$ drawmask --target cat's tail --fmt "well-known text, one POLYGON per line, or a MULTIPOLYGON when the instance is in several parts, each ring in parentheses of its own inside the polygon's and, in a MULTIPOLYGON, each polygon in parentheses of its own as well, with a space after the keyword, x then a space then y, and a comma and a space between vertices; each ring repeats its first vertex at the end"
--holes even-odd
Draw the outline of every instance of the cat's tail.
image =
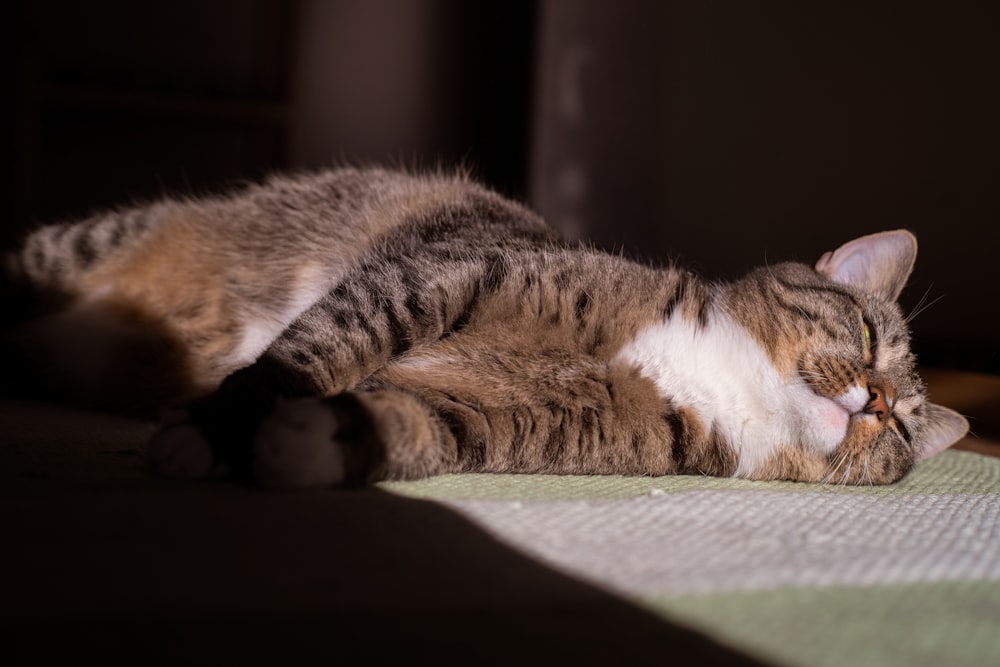
POLYGON ((73 293, 84 275, 100 268, 103 263, 139 244, 160 216, 160 207, 154 206, 109 211, 73 222, 41 226, 28 235, 18 250, 8 258, 7 272, 28 282, 33 286, 56 292, 73 293))

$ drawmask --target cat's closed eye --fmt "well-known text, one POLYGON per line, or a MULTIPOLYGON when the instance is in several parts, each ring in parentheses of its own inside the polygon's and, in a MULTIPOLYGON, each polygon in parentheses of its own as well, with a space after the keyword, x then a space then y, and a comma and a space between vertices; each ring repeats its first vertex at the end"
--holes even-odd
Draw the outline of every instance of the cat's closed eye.
POLYGON ((874 327, 865 320, 863 323, 863 330, 867 355, 869 355, 869 358, 873 357, 875 352, 877 340, 874 327))

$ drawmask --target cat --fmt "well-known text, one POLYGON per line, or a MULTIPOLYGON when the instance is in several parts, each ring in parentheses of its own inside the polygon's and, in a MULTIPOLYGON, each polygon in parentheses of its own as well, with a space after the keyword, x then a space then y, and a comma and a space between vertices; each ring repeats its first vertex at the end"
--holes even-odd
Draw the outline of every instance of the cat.
POLYGON ((340 168, 270 179, 226 196, 165 200, 37 229, 5 261, 8 324, 21 368, 14 383, 97 407, 137 410, 167 406, 164 419, 148 444, 149 465, 159 474, 177 477, 244 477, 266 487, 345 486, 458 472, 655 475, 690 474, 857 485, 890 483, 967 433, 965 418, 928 400, 909 347, 908 325, 896 301, 916 261, 917 239, 905 229, 863 236, 823 255, 813 267, 794 262, 763 266, 730 283, 710 283, 677 266, 652 267, 581 244, 567 243, 533 211, 458 174, 340 168))

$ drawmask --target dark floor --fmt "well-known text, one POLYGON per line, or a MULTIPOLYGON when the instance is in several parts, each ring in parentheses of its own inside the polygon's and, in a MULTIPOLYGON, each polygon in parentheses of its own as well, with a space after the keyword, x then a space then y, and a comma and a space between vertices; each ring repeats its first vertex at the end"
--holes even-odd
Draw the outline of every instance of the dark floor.
MULTIPOLYGON (((686 664, 748 664, 745 659, 600 590, 560 574, 505 547, 471 523, 440 505, 372 490, 269 493, 225 483, 185 483, 149 477, 143 465, 140 447, 150 426, 37 403, 0 400, 0 519, 3 547, 0 551, 0 628, 19 665, 76 662, 92 657, 106 663, 151 664, 307 663, 346 658, 419 659, 441 664, 540 663, 606 664, 640 660, 686 664)), ((969 415, 974 433, 958 447, 1000 456, 1000 377, 928 370, 925 374, 933 399, 969 415)))

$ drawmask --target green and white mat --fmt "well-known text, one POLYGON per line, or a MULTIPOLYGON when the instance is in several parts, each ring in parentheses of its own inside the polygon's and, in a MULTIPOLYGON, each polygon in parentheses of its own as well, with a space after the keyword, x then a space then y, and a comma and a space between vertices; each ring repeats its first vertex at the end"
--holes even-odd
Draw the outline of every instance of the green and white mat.
POLYGON ((509 545, 552 566, 617 593, 672 620, 698 628, 710 636, 779 665, 1000 665, 1000 459, 951 450, 918 466, 905 480, 893 486, 861 488, 679 476, 653 478, 480 475, 444 476, 418 482, 386 483, 381 487, 397 494, 436 500, 471 519, 509 545))

